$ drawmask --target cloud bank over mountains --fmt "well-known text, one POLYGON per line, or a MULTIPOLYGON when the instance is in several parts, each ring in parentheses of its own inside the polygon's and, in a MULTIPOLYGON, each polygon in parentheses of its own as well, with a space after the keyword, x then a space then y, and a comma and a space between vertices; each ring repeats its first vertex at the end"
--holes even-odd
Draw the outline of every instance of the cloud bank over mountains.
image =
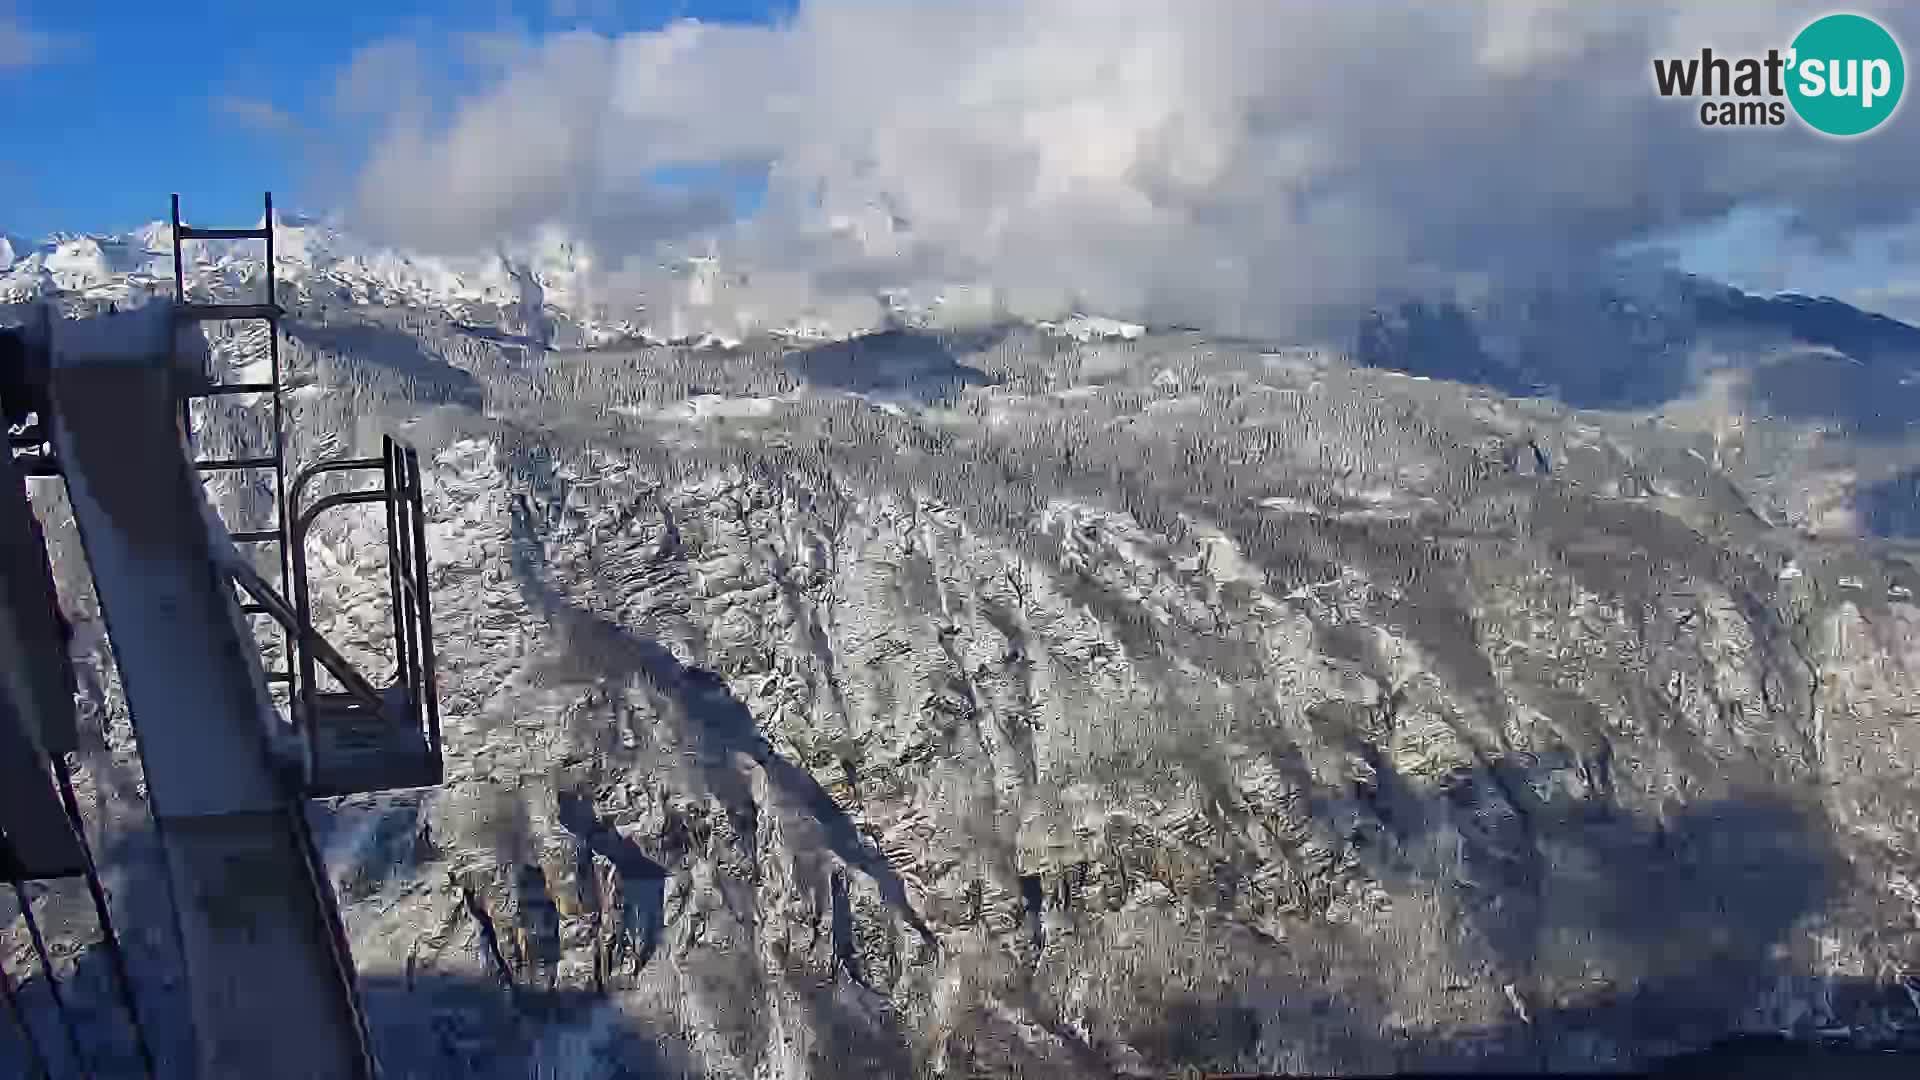
MULTIPOLYGON (((371 46, 342 74, 337 99, 371 140, 349 186, 350 221, 375 237, 429 250, 473 250, 507 236, 559 225, 589 245, 608 291, 651 295, 668 287, 661 253, 710 253, 750 277, 712 300, 779 318, 810 305, 869 302, 879 289, 979 283, 997 311, 1045 315, 1069 307, 1249 334, 1291 330, 1313 313, 1372 303, 1384 293, 1577 272, 1628 243, 1719 220, 1737 207, 1764 206, 1788 215, 1796 232, 1834 249, 1860 231, 1907 224, 1920 135, 1905 115, 1865 139, 1829 140, 1800 127, 1724 130, 1701 127, 1694 104, 1654 93, 1651 58, 1714 50, 1741 56, 1784 46, 1820 9, 1801 4, 1607 6, 1558 0, 1426 6, 1370 0, 1341 6, 1250 0, 993 0, 964 3, 809 0, 777 26, 678 23, 645 33, 470 36, 460 51, 479 86, 447 99, 430 93, 432 61, 402 42, 371 46)), ((1878 3, 1859 8, 1901 34, 1920 18, 1878 3)))

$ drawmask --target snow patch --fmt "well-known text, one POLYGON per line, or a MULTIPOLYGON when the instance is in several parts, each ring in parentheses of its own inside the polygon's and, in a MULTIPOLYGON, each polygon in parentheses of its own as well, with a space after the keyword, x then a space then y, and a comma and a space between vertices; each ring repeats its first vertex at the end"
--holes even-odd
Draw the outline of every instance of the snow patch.
POLYGON ((613 406, 610 411, 637 419, 692 423, 729 419, 760 418, 770 416, 782 399, 767 397, 732 397, 705 393, 657 410, 634 406, 613 406))
POLYGON ((1241 582, 1261 586, 1266 585, 1266 574, 1244 558, 1238 545, 1226 534, 1210 530, 1197 533, 1194 540, 1204 554, 1204 563, 1211 577, 1218 582, 1241 582))
POLYGON ((734 398, 717 395, 700 395, 661 411, 662 417, 687 422, 699 422, 718 419, 764 417, 773 413, 775 399, 755 397, 734 398))
POLYGON ((1037 324, 1043 330, 1085 342, 1106 339, 1136 340, 1145 334, 1145 326, 1104 317, 1076 314, 1060 322, 1041 322, 1037 324))
POLYGON ((1318 514, 1322 512, 1320 507, 1308 500, 1284 496, 1275 496, 1260 499, 1257 504, 1264 509, 1289 514, 1318 514))

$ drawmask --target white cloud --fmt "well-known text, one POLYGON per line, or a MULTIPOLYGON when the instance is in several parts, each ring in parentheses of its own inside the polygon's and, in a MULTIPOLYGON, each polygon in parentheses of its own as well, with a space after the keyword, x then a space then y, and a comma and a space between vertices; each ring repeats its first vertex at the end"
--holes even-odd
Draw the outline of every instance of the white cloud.
POLYGON ((0 9, 0 72, 37 66, 53 60, 68 44, 63 38, 29 28, 16 16, 0 9))
POLYGON ((437 247, 483 246, 496 236, 554 222, 578 231, 604 256, 642 256, 625 285, 658 289, 651 253, 662 240, 706 243, 777 291, 734 290, 742 302, 776 306, 954 279, 992 283, 1015 306, 1043 310, 1076 302, 1114 314, 1258 331, 1285 328, 1308 313, 1462 275, 1527 275, 1585 262, 1625 241, 1760 202, 1788 208, 1811 235, 1832 237, 1907 218, 1920 145, 1911 110, 1869 139, 1831 142, 1800 130, 1722 131, 1701 128, 1691 105, 1653 94, 1650 59, 1715 48, 1781 46, 1818 10, 1801 5, 1600 5, 1571 0, 1435 5, 1358 0, 1337 6, 1269 0, 813 0, 777 28, 680 24, 616 38, 571 32, 504 54, 501 76, 436 124, 420 109, 392 108, 354 194, 361 221, 398 239, 437 247), (718 162, 762 164, 771 177, 766 201, 753 220, 725 226, 714 202, 664 196, 647 179, 661 166, 718 162))
POLYGON ((214 99, 214 109, 224 117, 255 133, 272 136, 283 136, 298 133, 299 125, 292 116, 270 102, 260 99, 234 95, 224 95, 214 99))
POLYGON ((383 135, 360 179, 356 202, 377 231, 405 234, 429 246, 445 248, 486 236, 530 228, 544 222, 573 218, 592 195, 611 75, 611 43, 597 37, 577 33, 553 39, 484 96, 466 102, 444 129, 428 131, 422 116, 401 116, 383 135))
POLYGON ((586 22, 610 20, 619 14, 615 0, 549 0, 548 14, 556 20, 586 22))
POLYGON ((335 109, 349 118, 378 118, 393 123, 419 120, 425 97, 423 70, 426 60, 417 44, 404 38, 384 38, 359 48, 335 79, 333 102, 335 109))

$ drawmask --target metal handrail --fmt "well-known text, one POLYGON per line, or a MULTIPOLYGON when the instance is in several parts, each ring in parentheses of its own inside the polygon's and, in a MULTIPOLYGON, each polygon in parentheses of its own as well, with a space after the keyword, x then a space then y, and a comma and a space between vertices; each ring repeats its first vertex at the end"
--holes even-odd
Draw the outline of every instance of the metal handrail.
POLYGON ((313 520, 319 513, 337 506, 359 503, 384 502, 389 501, 389 492, 383 488, 375 490, 333 493, 322 497, 296 518, 296 526, 304 532, 311 526, 313 520))
POLYGON ((237 559, 229 565, 229 571, 237 584, 293 637, 315 652, 320 663, 356 697, 376 710, 384 710, 384 704, 379 694, 365 678, 352 668, 351 664, 292 610, 253 569, 242 560, 237 559))
POLYGON ((297 475, 289 489, 288 495, 290 507, 297 507, 300 496, 306 486, 315 478, 323 473, 373 469, 381 469, 385 464, 384 458, 350 458, 322 462, 310 466, 297 475))
MULTIPOLYGON (((412 723, 424 729, 435 772, 441 771, 440 724, 425 553, 424 516, 419 505, 422 493, 417 451, 384 436, 382 457, 340 459, 310 466, 294 479, 289 491, 289 548, 295 617, 301 626, 310 626, 306 538, 317 516, 338 506, 382 502, 386 508, 389 577, 396 658, 395 683, 405 688, 412 723), (327 494, 301 509, 300 498, 313 479, 321 473, 380 469, 383 482, 376 488, 327 494)), ((315 650, 301 649, 298 692, 308 713, 312 714, 315 660, 327 660, 315 650)), ((304 640, 326 649, 325 641, 309 630, 304 640)))
POLYGON ((393 462, 397 488, 409 497, 395 501, 394 506, 403 507, 411 522, 408 550, 409 559, 405 564, 411 572, 409 622, 419 635, 415 643, 419 651, 410 682, 427 727, 428 742, 436 773, 442 769, 441 734, 438 705, 436 660, 432 637, 432 616, 427 568, 423 492, 417 450, 388 441, 395 451, 393 462))
MULTIPOLYGON (((311 628, 311 614, 308 584, 306 540, 308 532, 317 513, 341 505, 389 500, 389 494, 384 488, 376 491, 338 493, 323 497, 312 507, 297 512, 290 520, 289 539, 290 568, 293 582, 292 597, 298 627, 311 628)), ((316 694, 315 650, 310 646, 319 638, 309 630, 301 635, 302 647, 298 651, 298 684, 295 688, 304 718, 314 718, 316 694)), ((312 465, 297 477, 289 492, 288 509, 298 508, 300 491, 319 473, 364 468, 366 459, 349 459, 312 465)))

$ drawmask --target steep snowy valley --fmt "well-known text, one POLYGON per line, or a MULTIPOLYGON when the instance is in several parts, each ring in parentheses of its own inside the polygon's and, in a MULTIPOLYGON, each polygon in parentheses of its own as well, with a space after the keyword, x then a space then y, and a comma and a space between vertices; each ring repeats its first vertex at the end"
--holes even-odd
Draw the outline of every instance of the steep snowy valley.
MULTIPOLYGON (((1662 407, 1585 409, 1351 362, 1341 353, 1099 326, 887 331, 820 343, 758 337, 733 348, 619 343, 620 333, 554 335, 559 310, 506 288, 484 312, 406 293, 341 295, 314 275, 289 285, 285 345, 298 459, 370 452, 391 431, 422 450, 449 776, 445 787, 316 806, 382 1056, 394 1076, 1159 1076, 1181 1067, 1312 1072, 1635 1064, 1745 1030, 1894 1044, 1920 1034, 1920 611, 1904 540, 1846 526, 1849 457, 1797 420, 1679 395, 1662 407)), ((134 747, 57 484, 38 485, 88 687, 86 785, 154 1019, 168 1019, 165 897, 154 895, 134 747)), ((318 629, 363 667, 383 674, 389 644, 380 521, 341 512, 313 541, 318 629)), ((236 398, 203 417, 208 447, 257 449, 266 402, 236 398)), ((45 903, 83 996, 90 976, 81 894, 62 885, 45 903)), ((231 373, 260 362, 259 334, 214 334, 213 355, 231 373)), ((209 487, 230 525, 247 528, 265 493, 224 483, 209 487)), ((138 301, 121 265, 78 302, 138 301)), ((213 289, 245 284, 244 263, 207 269, 213 289)), ((29 954, 7 930, 8 968, 29 954)))

